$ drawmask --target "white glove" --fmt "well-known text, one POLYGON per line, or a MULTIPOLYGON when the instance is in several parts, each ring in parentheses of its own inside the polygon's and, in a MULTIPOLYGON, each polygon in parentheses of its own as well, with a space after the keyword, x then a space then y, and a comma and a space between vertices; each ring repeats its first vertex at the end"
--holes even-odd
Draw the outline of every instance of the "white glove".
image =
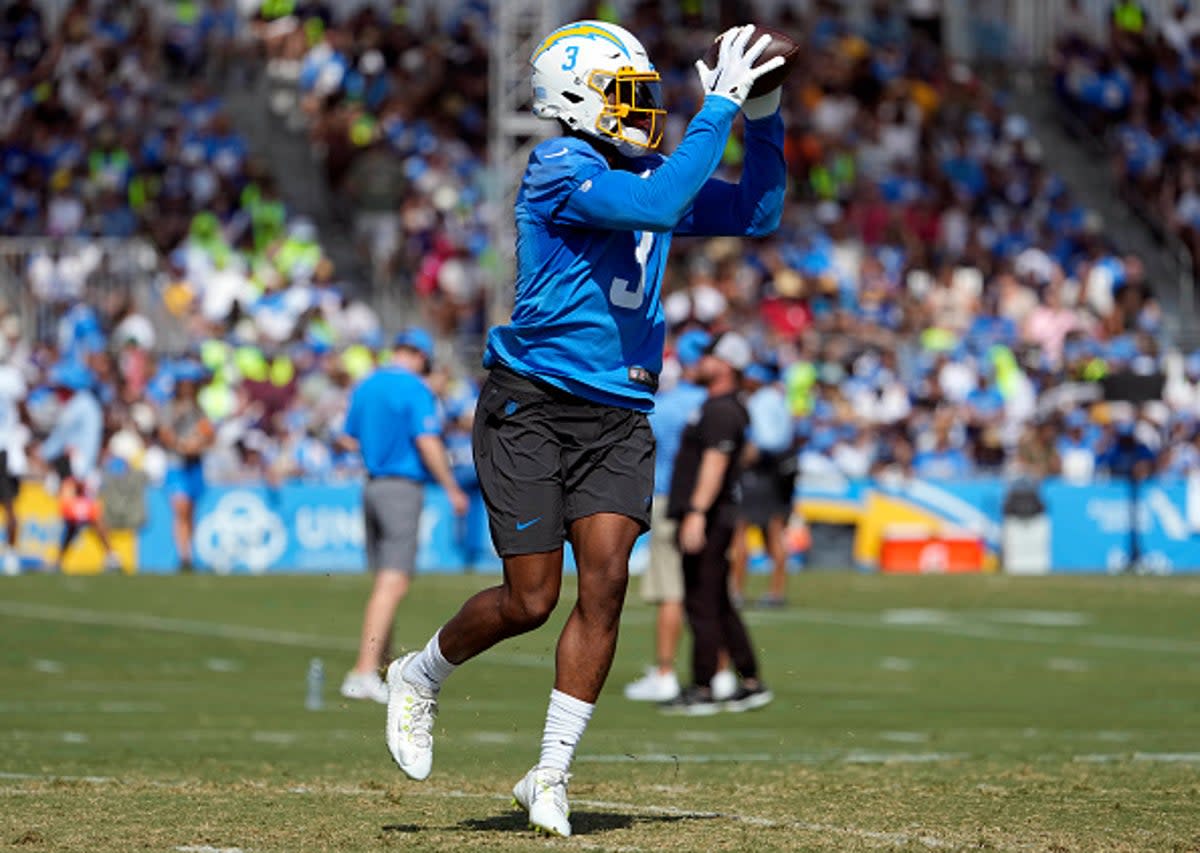
POLYGON ((705 93, 726 98, 741 108, 753 84, 759 77, 784 63, 783 57, 776 57, 756 68, 754 63, 770 43, 771 37, 765 34, 752 46, 746 46, 755 29, 752 24, 727 30, 721 37, 718 58, 715 68, 709 69, 702 59, 695 63, 705 93))

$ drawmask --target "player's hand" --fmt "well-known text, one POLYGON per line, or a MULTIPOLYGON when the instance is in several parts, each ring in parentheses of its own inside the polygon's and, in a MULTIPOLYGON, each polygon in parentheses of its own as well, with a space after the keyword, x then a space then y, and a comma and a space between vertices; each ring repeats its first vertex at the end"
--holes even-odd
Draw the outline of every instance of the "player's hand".
POLYGON ((744 104, 752 86, 759 77, 784 63, 784 58, 778 56, 755 68, 754 63, 770 44, 771 37, 765 34, 752 45, 747 45, 756 28, 752 24, 727 30, 721 38, 718 58, 715 68, 710 69, 702 59, 697 61, 696 68, 706 93, 726 98, 740 107, 744 104))
POLYGON ((466 515, 469 509, 470 503, 470 499, 461 488, 456 488, 449 492, 448 496, 455 515, 461 517, 466 515))
POLYGON ((687 554, 696 554, 702 551, 706 542, 706 517, 700 512, 690 512, 683 519, 680 526, 679 540, 681 550, 687 554))

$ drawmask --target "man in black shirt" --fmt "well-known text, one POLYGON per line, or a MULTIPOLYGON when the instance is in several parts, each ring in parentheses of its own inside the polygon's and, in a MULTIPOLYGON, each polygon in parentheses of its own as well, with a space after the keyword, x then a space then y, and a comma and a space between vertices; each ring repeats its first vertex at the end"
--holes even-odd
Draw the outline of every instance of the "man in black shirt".
POLYGON ((745 338, 729 331, 716 338, 699 366, 699 381, 708 388, 707 399, 682 434, 669 494, 668 516, 679 521, 678 543, 683 556, 685 607, 693 636, 692 685, 673 701, 662 704, 663 712, 694 715, 712 714, 720 710, 741 711, 762 707, 774 697, 759 680, 757 663, 747 630, 730 598, 728 587, 730 567, 728 553, 737 519, 739 462, 749 421, 747 410, 738 397, 741 373, 751 363, 752 351, 745 338), (727 648, 742 682, 733 697, 719 703, 713 699, 710 687, 721 648, 727 648))

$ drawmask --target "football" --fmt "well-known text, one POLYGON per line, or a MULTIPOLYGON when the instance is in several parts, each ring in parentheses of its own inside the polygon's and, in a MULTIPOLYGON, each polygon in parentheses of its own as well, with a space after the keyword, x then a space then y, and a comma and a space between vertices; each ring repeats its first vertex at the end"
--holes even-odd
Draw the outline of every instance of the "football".
MULTIPOLYGON (((761 96, 780 86, 793 70, 800 55, 800 46, 788 35, 769 27, 755 25, 755 32, 748 41, 748 45, 753 45, 765 34, 771 36, 771 41, 757 61, 758 66, 777 56, 783 57, 785 63, 756 80, 749 94, 750 98, 761 96)), ((722 34, 715 39, 704 57, 704 62, 710 68, 714 68, 717 61, 722 34)))

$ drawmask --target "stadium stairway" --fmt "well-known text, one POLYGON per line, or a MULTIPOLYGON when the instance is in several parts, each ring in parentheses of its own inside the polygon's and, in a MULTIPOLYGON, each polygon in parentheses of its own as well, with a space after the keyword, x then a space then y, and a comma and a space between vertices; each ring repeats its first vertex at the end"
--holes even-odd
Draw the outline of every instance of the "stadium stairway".
POLYGON ((1031 74, 1022 78, 1017 85, 1024 115, 1030 122, 1034 137, 1041 143, 1047 167, 1062 178, 1082 205, 1099 214, 1105 233, 1121 251, 1138 255, 1145 264, 1147 277, 1163 308, 1168 335, 1173 342, 1189 349, 1200 346, 1200 326, 1195 309, 1194 283, 1183 245, 1160 232, 1118 195, 1110 169, 1110 160, 1102 141, 1076 125, 1055 98, 1049 81, 1043 76, 1031 74))
POLYGON ((288 96, 294 93, 294 87, 273 79, 261 70, 249 80, 238 74, 228 74, 224 82, 215 84, 226 105, 231 122, 246 140, 252 156, 267 165, 276 179, 284 201, 292 214, 308 217, 317 227, 322 247, 335 265, 339 279, 349 284, 352 295, 368 297, 370 288, 369 269, 355 250, 351 223, 338 216, 322 167, 303 126, 287 118, 286 104, 288 96), (284 101, 284 119, 273 108, 281 97, 284 101))

